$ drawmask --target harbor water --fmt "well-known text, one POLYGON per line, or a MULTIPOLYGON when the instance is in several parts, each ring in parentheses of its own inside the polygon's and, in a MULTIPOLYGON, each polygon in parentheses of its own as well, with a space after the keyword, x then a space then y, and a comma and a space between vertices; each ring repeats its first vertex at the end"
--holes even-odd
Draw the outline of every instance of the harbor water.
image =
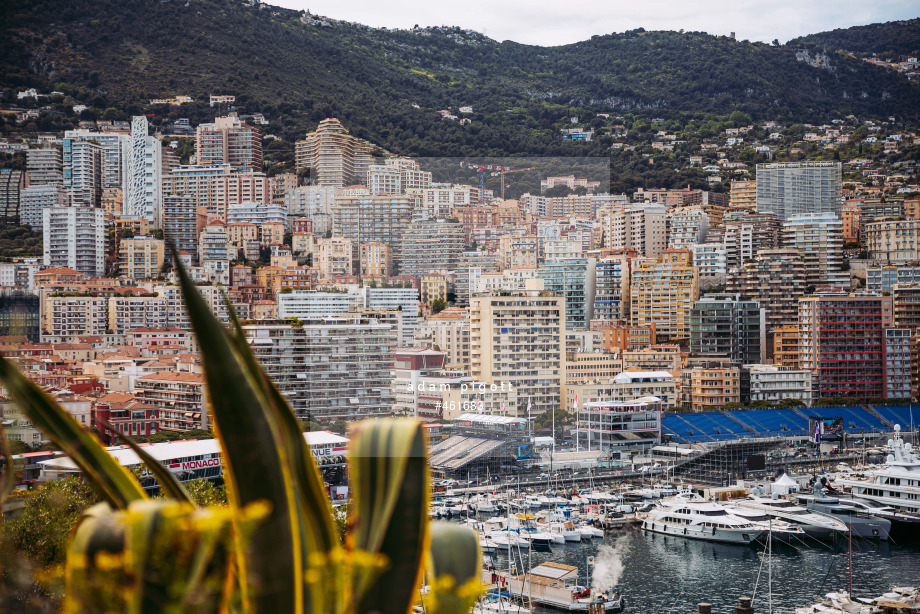
MULTIPOLYGON (((768 566, 762 555, 766 551, 763 547, 720 544, 645 532, 635 526, 608 533, 603 540, 555 545, 548 551, 533 550, 530 554, 525 550, 521 555, 524 565, 550 561, 577 566, 580 574, 579 583, 589 586, 587 558, 595 557, 594 571, 617 579, 617 585, 625 596, 625 612, 691 614, 700 602, 712 603, 713 614, 732 614, 740 596, 752 596, 760 574, 754 605, 757 614, 768 612, 768 566)), ((793 613, 795 607, 808 606, 828 592, 849 588, 848 544, 845 539, 836 545, 808 540, 807 545, 785 546, 774 542, 772 559, 773 611, 793 613)), ((920 585, 920 545, 854 540, 852 548, 852 568, 853 594, 858 597, 877 597, 893 585, 920 585)), ((497 552, 491 556, 499 570, 508 570, 508 553, 497 552)))

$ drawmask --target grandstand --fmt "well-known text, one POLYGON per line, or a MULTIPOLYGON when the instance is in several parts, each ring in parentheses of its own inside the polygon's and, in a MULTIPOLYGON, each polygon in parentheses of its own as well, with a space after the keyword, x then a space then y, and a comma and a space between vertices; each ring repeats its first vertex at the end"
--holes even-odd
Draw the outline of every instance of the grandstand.
POLYGON ((920 412, 912 419, 910 406, 882 406, 870 407, 850 406, 846 407, 831 407, 731 410, 719 412, 699 412, 668 413, 662 415, 662 439, 681 443, 693 443, 727 441, 743 438, 788 437, 807 437, 809 433, 809 416, 842 417, 845 433, 852 434, 874 433, 886 431, 896 423, 901 424, 905 430, 915 428, 920 420, 920 412))
POLYGON ((484 475, 489 472, 493 475, 499 475, 508 471, 518 459, 515 451, 517 447, 514 442, 479 437, 453 436, 432 446, 429 452, 429 464, 435 477, 452 479, 484 475))
POLYGON ((906 431, 914 431, 920 423, 920 407, 915 411, 912 406, 872 406, 873 411, 890 426, 897 424, 901 425, 902 429, 906 431))

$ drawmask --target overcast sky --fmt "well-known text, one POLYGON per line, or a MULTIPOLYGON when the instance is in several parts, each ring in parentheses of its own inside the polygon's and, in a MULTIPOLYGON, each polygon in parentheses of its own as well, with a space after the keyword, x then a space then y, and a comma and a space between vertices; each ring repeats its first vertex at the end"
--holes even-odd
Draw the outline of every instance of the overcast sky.
POLYGON ((434 0, 267 0, 271 3, 294 9, 308 9, 315 14, 380 27, 410 28, 414 25, 454 25, 482 32, 494 39, 541 45, 567 44, 587 39, 592 35, 623 31, 641 27, 646 29, 704 31, 718 36, 735 32, 737 38, 769 42, 777 38, 782 42, 801 35, 857 25, 920 17, 920 3, 914 0, 561 0, 464 0, 451 2, 434 0))

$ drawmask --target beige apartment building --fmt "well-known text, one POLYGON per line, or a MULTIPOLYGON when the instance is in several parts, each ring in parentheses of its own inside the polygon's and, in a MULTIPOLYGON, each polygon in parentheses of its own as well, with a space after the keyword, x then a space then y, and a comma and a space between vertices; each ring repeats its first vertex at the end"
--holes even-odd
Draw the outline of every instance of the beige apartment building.
POLYGON ((379 241, 372 241, 370 242, 362 243, 360 247, 360 273, 362 278, 387 278, 393 275, 393 266, 392 249, 384 243, 379 241))
POLYGON ((612 401, 623 402, 640 399, 646 397, 656 397, 661 399, 663 410, 669 409, 678 405, 679 377, 665 371, 640 372, 623 372, 613 377, 600 380, 580 383, 568 384, 567 389, 567 397, 573 399, 577 396, 579 406, 584 407, 584 403, 602 401, 612 401))
POLYGON ((689 326, 690 312, 699 295, 698 270, 692 266, 692 251, 677 249, 665 249, 658 261, 639 264, 633 269, 630 302, 630 316, 632 325, 649 325, 654 324, 657 335, 667 337, 672 340, 689 338, 689 326))
POLYGON ((119 271, 121 275, 137 280, 155 279, 159 274, 164 262, 165 250, 165 244, 164 240, 146 236, 136 236, 131 238, 122 239, 119 244, 119 271))
POLYGON ((343 187, 353 182, 355 178, 366 180, 368 170, 373 161, 370 144, 349 134, 340 121, 334 118, 327 118, 319 123, 315 131, 307 134, 304 140, 295 142, 295 162, 298 169, 307 168, 311 169, 311 177, 317 185, 324 186, 343 187))
POLYGON ((865 243, 871 259, 883 262, 901 263, 920 260, 920 219, 902 219, 869 223, 865 225, 865 243))
MULTIPOLYGON (((736 367, 721 367, 696 367, 685 370, 682 379, 682 385, 689 385, 690 406, 692 410, 698 412, 716 410, 728 403, 740 403, 740 369, 736 367)), ((682 393, 685 399, 687 393, 682 393)))
POLYGON ((620 355, 597 352, 579 352, 567 354, 566 377, 567 384, 584 383, 606 379, 611 379, 623 371, 623 359, 620 355))
POLYGON ((314 256, 314 267, 318 269, 319 278, 325 280, 331 280, 340 275, 352 275, 352 243, 349 239, 341 237, 333 237, 331 238, 317 240, 314 256))
POLYGON ((538 237, 532 234, 522 235, 505 234, 499 238, 499 265, 504 269, 536 268, 538 255, 538 237))
POLYGON ((675 375, 680 373, 683 362, 680 347, 676 345, 658 345, 635 350, 623 351, 623 371, 640 371, 644 372, 667 371, 675 375))
POLYGON ((429 316, 419 329, 418 340, 446 354, 445 369, 460 369, 469 374, 470 368, 470 329, 469 312, 465 309, 450 307, 437 314, 429 316))
POLYGON ((733 209, 745 209, 753 212, 756 208, 756 180, 747 180, 743 181, 732 181, 730 191, 730 202, 729 207, 733 209))
POLYGON ((471 375, 473 380, 498 385, 511 385, 516 389, 520 404, 531 402, 533 415, 538 415, 554 407, 564 407, 566 374, 565 345, 566 334, 564 298, 547 292, 529 290, 521 292, 507 292, 472 296, 470 307, 470 335, 471 375))

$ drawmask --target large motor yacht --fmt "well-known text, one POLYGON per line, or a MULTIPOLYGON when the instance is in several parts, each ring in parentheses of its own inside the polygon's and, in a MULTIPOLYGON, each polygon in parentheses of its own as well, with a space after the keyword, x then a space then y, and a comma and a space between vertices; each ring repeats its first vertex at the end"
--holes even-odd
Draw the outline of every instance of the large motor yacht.
POLYGON ((743 544, 751 544, 765 535, 766 531, 745 519, 733 514, 723 506, 705 501, 690 501, 679 498, 668 502, 664 502, 648 513, 642 524, 643 529, 658 533, 716 542, 743 544))
POLYGON ((786 499, 752 496, 734 502, 738 506, 762 512, 777 520, 793 523, 801 527, 806 535, 815 539, 824 540, 832 540, 835 535, 845 535, 848 530, 847 525, 841 521, 823 514, 816 513, 796 504, 792 501, 786 499))

